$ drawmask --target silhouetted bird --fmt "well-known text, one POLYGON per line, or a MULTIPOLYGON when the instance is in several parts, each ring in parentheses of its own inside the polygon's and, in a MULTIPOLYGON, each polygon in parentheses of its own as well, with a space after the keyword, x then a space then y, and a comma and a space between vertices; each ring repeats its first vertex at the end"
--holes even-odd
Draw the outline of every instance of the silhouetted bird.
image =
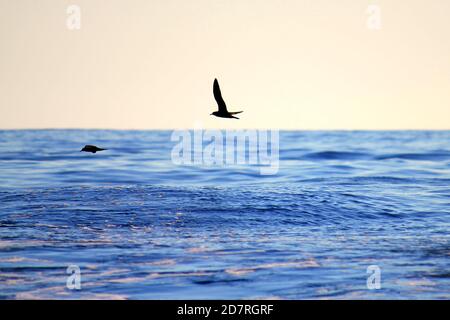
POLYGON ((108 149, 98 148, 97 146, 91 145, 85 145, 81 151, 80 149, 80 151, 96 153, 97 151, 101 151, 106 150, 108 149))
POLYGON ((213 88, 214 97, 218 105, 218 111, 216 111, 210 114, 212 115, 223 118, 231 118, 240 119, 232 115, 242 113, 244 111, 232 112, 228 112, 225 102, 222 97, 220 88, 217 79, 214 79, 213 88))

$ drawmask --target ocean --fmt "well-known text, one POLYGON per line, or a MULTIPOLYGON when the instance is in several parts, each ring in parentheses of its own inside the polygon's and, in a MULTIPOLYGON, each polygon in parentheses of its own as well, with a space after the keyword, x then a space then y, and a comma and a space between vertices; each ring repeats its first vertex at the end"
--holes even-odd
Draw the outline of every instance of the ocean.
POLYGON ((0 130, 0 298, 5 299, 450 299, 450 131, 280 131, 279 136, 279 166, 276 174, 262 175, 257 164, 224 165, 174 164, 172 152, 176 142, 171 141, 171 131, 65 130, 0 130), (107 150, 93 154, 78 151, 86 144, 94 144, 107 150))

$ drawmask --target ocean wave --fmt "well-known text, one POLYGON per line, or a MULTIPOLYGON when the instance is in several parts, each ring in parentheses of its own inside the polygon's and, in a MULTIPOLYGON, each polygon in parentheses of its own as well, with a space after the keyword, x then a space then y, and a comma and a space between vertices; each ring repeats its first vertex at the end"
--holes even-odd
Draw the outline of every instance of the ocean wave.
POLYGON ((0 132, 0 298, 85 298, 89 299, 208 298, 347 298, 413 298, 448 298, 449 226, 450 173, 449 166, 450 132, 429 133, 413 132, 280 132, 280 167, 276 175, 261 176, 258 165, 206 166, 201 165, 178 166, 171 161, 170 132, 71 131, 50 131, 0 132), (384 283, 390 290, 368 290, 364 288, 367 266, 376 264, 388 275, 384 283), (82 290, 77 292, 66 289, 66 267, 75 263, 82 269, 82 290), (111 150, 102 154, 83 154, 78 151, 87 139, 99 141, 111 150))

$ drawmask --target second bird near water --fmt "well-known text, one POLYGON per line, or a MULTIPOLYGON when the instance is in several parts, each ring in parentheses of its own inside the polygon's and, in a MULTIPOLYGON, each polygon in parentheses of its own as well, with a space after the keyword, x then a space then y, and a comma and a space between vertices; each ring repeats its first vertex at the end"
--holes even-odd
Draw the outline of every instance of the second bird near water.
POLYGON ((106 149, 100 148, 96 146, 92 145, 86 145, 79 151, 82 152, 80 151, 87 152, 96 153, 98 151, 108 150, 106 149))

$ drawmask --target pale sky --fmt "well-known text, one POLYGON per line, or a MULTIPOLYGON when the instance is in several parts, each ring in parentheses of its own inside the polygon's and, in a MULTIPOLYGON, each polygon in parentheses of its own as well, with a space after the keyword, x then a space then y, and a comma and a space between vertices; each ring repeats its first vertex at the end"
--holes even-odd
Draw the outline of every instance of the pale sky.
POLYGON ((218 128, 341 129, 450 129, 450 0, 444 0, 208 0, 0 0, 0 128, 102 128, 125 129, 218 128), (215 118, 209 114, 217 108, 211 91, 214 77, 219 80, 224 98, 230 110, 244 110, 239 120, 215 118), (381 31, 367 28, 367 8, 371 3, 381 7, 381 31), (81 30, 67 29, 67 6, 77 4, 81 10, 81 30))

